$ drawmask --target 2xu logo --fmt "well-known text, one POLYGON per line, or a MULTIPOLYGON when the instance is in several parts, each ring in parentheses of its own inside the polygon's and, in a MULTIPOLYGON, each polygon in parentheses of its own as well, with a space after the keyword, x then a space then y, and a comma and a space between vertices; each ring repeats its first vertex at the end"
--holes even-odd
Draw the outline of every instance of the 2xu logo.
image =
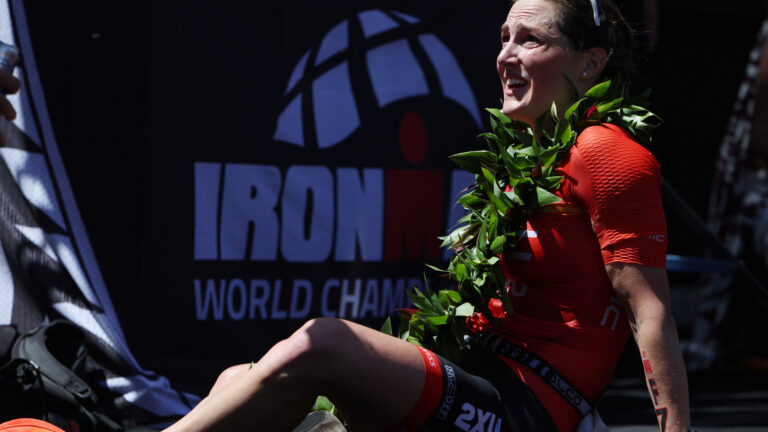
POLYGON ((473 405, 467 402, 462 405, 462 409, 463 413, 456 418, 454 425, 466 432, 501 432, 501 419, 494 413, 475 408, 473 405))

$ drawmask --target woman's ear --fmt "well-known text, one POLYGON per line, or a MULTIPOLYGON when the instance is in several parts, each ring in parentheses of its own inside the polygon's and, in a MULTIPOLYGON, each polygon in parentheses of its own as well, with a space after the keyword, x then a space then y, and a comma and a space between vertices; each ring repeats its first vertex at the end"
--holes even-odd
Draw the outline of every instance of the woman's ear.
POLYGON ((582 52, 581 70, 578 77, 582 80, 589 80, 599 78, 608 61, 608 55, 603 47, 594 47, 582 52))

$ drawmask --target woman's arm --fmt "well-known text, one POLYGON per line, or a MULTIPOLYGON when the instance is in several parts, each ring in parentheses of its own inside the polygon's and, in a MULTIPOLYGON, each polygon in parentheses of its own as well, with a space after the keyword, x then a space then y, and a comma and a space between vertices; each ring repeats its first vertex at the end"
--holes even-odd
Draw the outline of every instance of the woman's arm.
POLYGON ((606 270, 615 290, 625 305, 634 336, 641 353, 646 380, 662 432, 687 431, 690 426, 688 387, 686 372, 679 345, 676 326, 671 313, 667 277, 665 269, 615 262, 606 265, 606 270))

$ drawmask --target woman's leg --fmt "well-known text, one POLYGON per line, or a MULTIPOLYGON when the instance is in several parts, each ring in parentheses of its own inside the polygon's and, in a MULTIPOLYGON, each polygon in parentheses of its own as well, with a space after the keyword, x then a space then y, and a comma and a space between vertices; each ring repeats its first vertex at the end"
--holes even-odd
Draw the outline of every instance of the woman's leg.
POLYGON ((409 413, 421 394, 425 377, 424 363, 421 354, 414 345, 361 325, 332 318, 319 318, 309 322, 287 339, 278 343, 249 370, 249 365, 242 365, 223 374, 207 397, 185 417, 169 428, 167 432, 194 431, 230 431, 250 427, 273 431, 289 431, 304 418, 318 394, 326 395, 338 406, 351 426, 357 431, 373 431, 385 429, 401 420, 409 413))

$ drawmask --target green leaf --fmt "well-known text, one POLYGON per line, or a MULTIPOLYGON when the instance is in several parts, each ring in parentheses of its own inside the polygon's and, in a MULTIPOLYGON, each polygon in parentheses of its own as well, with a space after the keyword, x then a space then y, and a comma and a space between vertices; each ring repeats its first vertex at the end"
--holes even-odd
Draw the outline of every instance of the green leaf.
POLYGON ((387 318, 382 326, 380 330, 383 333, 391 336, 393 335, 391 322, 389 317, 387 317, 387 318))
POLYGON ((524 205, 524 201, 518 196, 516 191, 512 190, 514 191, 505 192, 505 194, 511 202, 512 202, 517 206, 522 206, 524 205))
POLYGON ((514 313, 514 310, 506 288, 506 276, 500 264, 493 267, 493 271, 497 281, 498 285, 497 287, 499 296, 506 311, 510 314, 514 313))
POLYGON ((535 166, 535 162, 534 162, 530 160, 526 157, 515 157, 511 159, 511 163, 513 167, 519 170, 520 170, 528 168, 532 168, 535 166))
POLYGON ((454 245, 459 239, 464 231, 469 227, 463 226, 451 232, 449 235, 442 237, 443 241, 441 244, 441 247, 449 246, 450 245, 454 245))
POLYGON ((455 313, 456 316, 471 316, 474 312, 475 309, 473 305, 467 302, 465 302, 457 307, 455 313))
POLYGON ((532 136, 532 141, 531 146, 533 150, 535 156, 537 156, 542 152, 542 148, 539 145, 535 136, 533 138, 532 136))
POLYGON ((480 150, 476 151, 472 151, 455 154, 449 158, 465 170, 474 174, 480 174, 481 167, 493 167, 496 162, 496 157, 493 152, 484 150, 480 150))
POLYGON ((604 97, 611 85, 611 81, 609 80, 598 84, 593 87, 586 92, 585 96, 588 97, 600 99, 604 97))
POLYGON ((555 134, 555 139, 563 143, 570 143, 571 139, 572 130, 570 125, 567 121, 558 122, 555 134))
POLYGON ((477 138, 486 138, 493 141, 499 141, 500 138, 495 134, 486 132, 487 133, 482 133, 477 135, 477 138))
POLYGON ((410 318, 405 315, 406 314, 401 313, 400 318, 399 338, 403 340, 407 340, 410 334, 410 318))
POLYGON ((467 278, 468 274, 467 270, 466 265, 462 263, 458 263, 456 266, 456 279, 460 282, 461 282, 467 278))
POLYGON ((556 203, 562 201, 562 198, 558 197, 559 196, 553 194, 546 190, 539 187, 536 187, 537 198, 537 202, 539 206, 543 206, 556 203))
POLYGON ((574 112, 576 112, 581 104, 581 103, 586 99, 582 98, 576 102, 569 107, 564 114, 564 118, 565 120, 570 122, 570 119, 574 112))
POLYGON ((439 293, 441 301, 446 304, 456 304, 461 302, 461 297, 460 293, 454 290, 440 290, 439 293))
POLYGON ((485 251, 487 247, 488 229, 489 220, 487 217, 483 219, 482 225, 477 238, 476 245, 477 249, 481 252, 485 251))
POLYGON ((313 407, 313 411, 328 411, 336 414, 337 410, 335 406, 327 397, 323 396, 318 396, 313 407))
POLYGON ((490 127, 492 131, 498 131, 500 128, 500 126, 498 122, 492 117, 490 119, 490 127))
POLYGON ((544 177, 535 180, 536 185, 544 189, 555 189, 559 187, 564 176, 550 176, 544 177))
POLYGON ((504 114, 501 110, 492 108, 485 108, 492 116, 491 120, 493 121, 493 118, 496 118, 503 126, 508 127, 512 127, 512 120, 504 114))
POLYGON ((610 110, 615 106, 619 104, 623 101, 623 98, 617 98, 609 102, 607 102, 601 103, 597 105, 598 112, 602 115, 603 115, 610 110))
POLYGON ((405 291, 407 295, 416 308, 422 311, 427 312, 433 312, 433 309, 427 297, 422 294, 421 291, 414 287, 413 292, 409 291, 405 291))
POLYGON ((492 172, 485 168, 481 168, 481 172, 486 181, 490 184, 496 183, 495 182, 495 178, 492 172))
POLYGON ((483 176, 485 180, 485 190, 486 194, 497 211, 501 213, 506 213, 508 207, 495 195, 494 190, 498 188, 496 181, 492 174, 487 170, 485 168, 481 168, 483 176))
POLYGON ((550 147, 542 152, 540 155, 540 158, 542 165, 548 166, 553 164, 557 156, 558 152, 558 147, 550 147))
POLYGON ((469 209, 478 210, 487 205, 487 201, 480 198, 473 194, 468 194, 463 196, 459 199, 459 203, 461 203, 464 207, 469 209))
POLYGON ((499 236, 494 239, 490 247, 490 251, 495 254, 497 254, 501 253, 503 247, 504 241, 505 238, 503 236, 499 236))
POLYGON ((424 265, 432 270, 440 273, 444 273, 448 271, 444 269, 442 269, 433 265, 431 265, 427 263, 424 264, 424 265))
POLYGON ((424 347, 424 346, 418 338, 412 336, 408 336, 406 340, 410 343, 420 347, 424 347))
POLYGON ((536 154, 533 148, 531 146, 519 149, 509 149, 508 152, 511 155, 516 157, 525 156, 533 157, 537 155, 536 154))
POLYGON ((491 213, 488 217, 489 223, 488 225, 489 241, 493 241, 496 236, 498 231, 499 215, 496 213, 491 213))
POLYGON ((429 316, 424 318, 429 321, 431 323, 437 325, 441 325, 446 324, 450 317, 449 315, 440 315, 436 316, 429 316))

